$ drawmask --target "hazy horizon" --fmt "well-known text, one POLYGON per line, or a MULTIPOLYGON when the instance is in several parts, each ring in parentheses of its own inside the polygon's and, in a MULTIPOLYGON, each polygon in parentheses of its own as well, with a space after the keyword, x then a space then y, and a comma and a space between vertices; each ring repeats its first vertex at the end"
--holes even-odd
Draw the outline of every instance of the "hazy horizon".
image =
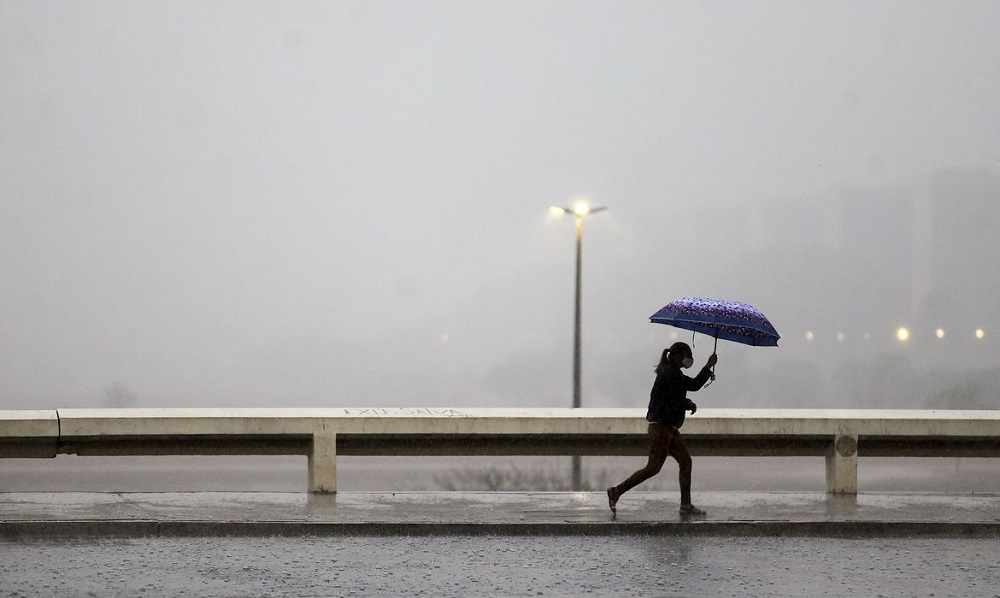
MULTIPOLYGON (((706 295, 750 302, 768 316, 783 338, 776 349, 720 344, 719 380, 697 397, 702 406, 1000 406, 998 229, 1000 217, 1000 4, 992 2, 756 2, 752 3, 610 2, 20 2, 0 2, 0 409, 94 406, 568 406, 571 400, 574 258, 573 220, 547 211, 582 197, 610 209, 585 219, 583 254, 583 406, 645 406, 658 352, 676 338, 691 341, 691 334, 647 322, 656 309, 681 296, 706 295), (904 325, 912 334, 904 344, 895 335, 904 325)), ((696 360, 707 358, 712 340, 697 337, 696 360)))

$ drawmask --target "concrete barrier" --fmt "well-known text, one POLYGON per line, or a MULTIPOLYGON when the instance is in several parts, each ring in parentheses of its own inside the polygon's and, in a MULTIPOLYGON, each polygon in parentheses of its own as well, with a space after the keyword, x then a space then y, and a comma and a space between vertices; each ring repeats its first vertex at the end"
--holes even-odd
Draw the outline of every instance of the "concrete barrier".
MULTIPOLYGON (((336 458, 340 455, 645 455, 647 450, 644 409, 521 409, 445 408, 207 409, 63 409, 56 411, 0 411, 0 457, 52 457, 58 454, 97 455, 305 455, 308 459, 310 492, 336 492, 336 458)), ((1000 457, 1000 411, 975 411, 704 409, 689 417, 683 431, 692 454, 724 456, 825 456, 827 490, 832 493, 857 493, 858 456, 1000 457)))
POLYGON ((41 458, 51 458, 56 456, 59 434, 59 422, 56 410, 0 410, 0 457, 41 458))

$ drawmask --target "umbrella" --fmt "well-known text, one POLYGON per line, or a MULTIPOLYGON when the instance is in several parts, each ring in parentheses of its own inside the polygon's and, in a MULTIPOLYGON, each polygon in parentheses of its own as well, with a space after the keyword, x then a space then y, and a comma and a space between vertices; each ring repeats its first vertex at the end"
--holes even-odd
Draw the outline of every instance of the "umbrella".
POLYGON ((650 321, 706 334, 717 338, 754 346, 776 346, 780 336, 772 325, 762 313, 751 305, 741 302, 701 297, 685 297, 668 304, 651 316, 650 321))
POLYGON ((713 336, 717 348, 718 338, 752 346, 776 346, 780 336, 765 316, 757 309, 747 303, 702 297, 686 297, 669 303, 650 317, 651 322, 664 324, 713 336))

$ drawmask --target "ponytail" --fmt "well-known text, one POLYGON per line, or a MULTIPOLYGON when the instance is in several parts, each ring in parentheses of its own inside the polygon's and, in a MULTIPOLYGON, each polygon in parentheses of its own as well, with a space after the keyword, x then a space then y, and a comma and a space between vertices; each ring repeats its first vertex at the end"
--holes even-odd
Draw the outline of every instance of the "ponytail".
POLYGON ((671 363, 673 361, 678 366, 685 356, 692 356, 692 352, 690 346, 683 342, 676 342, 662 352, 660 361, 655 370, 657 375, 662 374, 671 363))

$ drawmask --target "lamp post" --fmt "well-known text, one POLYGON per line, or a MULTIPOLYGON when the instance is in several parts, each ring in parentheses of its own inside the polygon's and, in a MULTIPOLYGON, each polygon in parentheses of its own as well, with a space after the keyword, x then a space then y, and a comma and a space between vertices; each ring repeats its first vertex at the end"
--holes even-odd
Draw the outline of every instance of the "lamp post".
MULTIPOLYGON (((581 313, 582 245, 583 220, 586 216, 608 209, 604 207, 590 207, 586 201, 580 200, 571 208, 553 206, 549 210, 554 214, 572 214, 575 218, 576 240, 575 297, 574 338, 573 385, 573 408, 581 407, 581 313)), ((581 490, 581 463, 579 455, 573 455, 572 485, 574 490, 581 490)))

